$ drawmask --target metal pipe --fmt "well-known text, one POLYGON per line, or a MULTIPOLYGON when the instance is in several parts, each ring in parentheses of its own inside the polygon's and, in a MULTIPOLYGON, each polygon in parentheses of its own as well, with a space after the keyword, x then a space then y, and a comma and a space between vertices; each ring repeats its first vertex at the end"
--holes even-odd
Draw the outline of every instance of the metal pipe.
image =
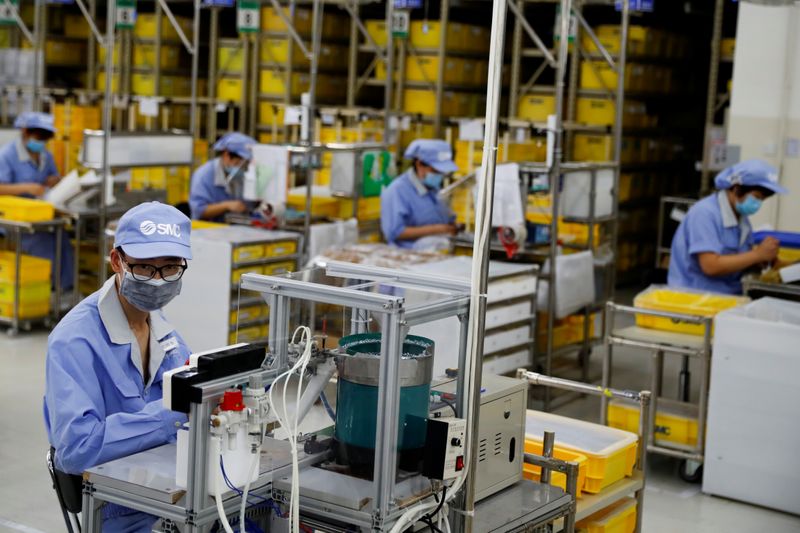
MULTIPOLYGON (((350 3, 346 3, 342 6, 351 15, 351 26, 355 24, 356 35, 355 39, 357 42, 357 35, 359 31, 362 34, 370 47, 374 49, 376 54, 381 58, 386 57, 383 48, 379 45, 376 42, 369 33, 360 18, 358 4, 351 5, 350 3)), ((391 47, 391 20, 389 19, 387 26, 387 47, 391 47)), ((353 34, 351 33, 351 39, 353 34)))
POLYGON ((716 0, 712 27, 711 48, 711 57, 709 67, 709 76, 706 107, 704 141, 702 163, 700 197, 704 196, 711 190, 710 177, 710 139, 711 131, 714 126, 715 106, 717 98, 720 49, 724 9, 724 0, 716 0))
POLYGON ((317 366, 316 373, 311 378, 306 385, 297 408, 296 416, 299 424, 303 421, 320 395, 328 384, 333 374, 336 370, 335 362, 333 358, 329 358, 323 363, 317 366))
MULTIPOLYGON (((513 36, 512 39, 512 56, 508 116, 510 120, 518 116, 518 104, 520 97, 520 73, 522 50, 522 28, 520 16, 515 16, 513 36)), ((522 13, 524 16, 524 5, 523 3, 522 13)), ((469 161, 472 162, 472 157, 469 161)))
MULTIPOLYGON (((468 372, 467 390, 468 402, 464 414, 467 419, 468 457, 469 461, 463 499, 464 515, 457 515, 467 533, 472 533, 475 504, 475 478, 478 462, 477 458, 480 397, 485 329, 492 212, 494 193, 501 87, 506 16, 506 0, 493 0, 493 7, 486 108, 482 166, 477 203, 475 241, 473 245, 469 326, 468 335, 469 356, 462 371, 468 372)), ((445 25, 441 27, 444 39, 445 25)), ((444 0, 443 9, 448 5, 444 0)))
MULTIPOLYGON (((557 68, 557 62, 548 48, 544 44, 530 24, 525 20, 524 15, 515 0, 509 0, 507 5, 521 23, 525 31, 534 42, 537 47, 542 53, 545 59, 553 68, 557 68)), ((568 24, 569 17, 566 17, 567 23, 568 24)))
POLYGON ((581 10, 573 10, 572 12, 597 48, 603 58, 612 69, 616 70, 617 66, 611 55, 601 43, 599 39, 580 11, 581 10))
POLYGON ((199 132, 197 116, 197 107, 198 93, 197 88, 198 82, 199 60, 199 56, 198 52, 199 48, 200 16, 201 0, 194 0, 193 37, 193 49, 191 69, 191 90, 190 113, 190 131, 195 139, 199 138, 199 132))
MULTIPOLYGON (((440 27, 440 39, 438 45, 437 57, 439 62, 438 67, 436 85, 435 89, 436 95, 435 99, 436 103, 434 119, 434 131, 436 136, 441 136, 442 120, 442 111, 444 87, 444 73, 449 15, 449 0, 441 0, 440 27)), ((488 113, 489 104, 487 99, 487 111, 488 113)), ((394 2, 387 2, 388 5, 394 2)), ((390 31, 390 26, 386 31, 390 31)), ((505 8, 503 17, 505 17, 505 8)), ((491 60, 491 51, 490 53, 490 62, 491 60)))
MULTIPOLYGON (((109 145, 112 126, 112 96, 113 62, 115 34, 115 27, 116 5, 114 1, 107 3, 105 46, 106 50, 105 63, 105 80, 103 111, 103 174, 101 178, 100 209, 98 215, 99 226, 98 231, 99 257, 103 258, 106 254, 106 234, 105 230, 107 222, 107 192, 111 171, 109 163, 109 145)), ((100 268, 98 274, 98 286, 103 285, 105 268, 100 268)))
MULTIPOLYGON (((622 169, 621 160, 624 107, 625 74, 627 63, 627 46, 629 26, 630 2, 622 1, 622 25, 620 51, 618 63, 617 86, 614 133, 615 137, 615 159, 618 167, 614 175, 614 184, 613 189, 616 193, 612 195, 612 213, 614 217, 618 217, 619 209, 619 192, 620 174, 622 169)), ((616 219, 612 224, 612 236, 611 243, 614 259, 616 260, 619 225, 616 219)), ((616 287, 616 268, 609 269, 610 287, 616 287)))
MULTIPOLYGON (((601 386, 604 389, 608 389, 611 385, 613 362, 613 346, 610 340, 614 322, 614 312, 613 305, 609 302, 606 307, 606 318, 604 321, 604 339, 605 351, 603 355, 601 386)), ((607 420, 608 398, 603 394, 600 401, 601 407, 600 420, 602 425, 607 425, 607 420)))
MULTIPOLYGON (((385 56, 386 78, 384 98, 384 136, 383 141, 388 144, 391 134, 391 117, 393 109, 392 97, 394 73, 394 39, 391 32, 394 9, 394 2, 390 1, 386 3, 386 21, 387 43, 385 56)), ((444 10, 447 0, 442 0, 444 10)), ((442 68, 442 62, 440 58, 440 68, 442 68)))
POLYGON ((640 394, 640 413, 638 433, 639 437, 639 445, 637 449, 637 457, 636 468, 642 475, 642 487, 636 492, 637 508, 638 510, 636 520, 636 533, 641 533, 642 529, 646 476, 648 445, 648 431, 651 426, 649 405, 651 399, 651 395, 650 391, 642 391, 640 394))
MULTIPOLYGON (((546 458, 552 458, 555 438, 555 433, 550 431, 545 431, 543 437, 543 451, 542 455, 546 458)), ((551 478, 551 470, 547 467, 542 467, 541 470, 540 481, 542 484, 549 485, 551 478)))
POLYGON ((217 132, 216 90, 217 80, 217 53, 219 29, 219 7, 212 7, 210 11, 208 63, 208 74, 207 89, 209 100, 209 104, 207 114, 207 129, 206 133, 210 146, 216 140, 217 132))
POLYGON ((189 42, 183 30, 180 26, 171 10, 167 4, 166 0, 158 0, 158 4, 159 4, 169 20, 171 24, 176 31, 186 50, 191 54, 196 53, 196 49, 189 42))
POLYGON ((78 6, 89 26, 92 33, 95 37, 97 43, 102 45, 104 40, 103 37, 94 21, 92 16, 86 6, 83 0, 75 0, 78 6))
POLYGON ((648 445, 655 445, 655 431, 654 422, 656 419, 658 401, 661 395, 661 391, 663 376, 663 370, 664 352, 658 350, 653 353, 653 371, 651 381, 652 398, 651 398, 649 418, 650 418, 650 426, 648 429, 649 438, 648 439, 648 445))
POLYGON ((359 16, 358 6, 348 10, 351 17, 350 26, 350 30, 348 54, 348 74, 347 107, 355 107, 356 91, 356 80, 358 76, 357 70, 358 66, 358 51, 359 45, 358 41, 359 29, 357 25, 356 20, 359 16))
MULTIPOLYGON (((308 58, 313 61, 314 57, 314 53, 309 51, 302 39, 294 27, 293 23, 284 12, 278 0, 270 0, 271 3, 276 13, 281 19, 286 27, 288 32, 292 39, 300 48, 303 54, 308 58)), ((315 9, 318 0, 314 0, 314 7, 315 9)))
MULTIPOLYGON (((155 80, 156 94, 161 94, 161 79, 162 75, 161 68, 162 28, 163 11, 160 2, 156 2, 155 7, 155 13, 156 25, 155 32, 154 75, 155 80)), ((148 124, 150 122, 148 117, 148 124)))
MULTIPOLYGON (((42 68, 43 64, 43 43, 42 34, 46 32, 46 27, 42 23, 42 11, 47 8, 42 2, 35 2, 34 11, 34 25, 33 38, 35 39, 34 46, 34 69, 32 102, 34 111, 40 111, 40 87, 44 85, 42 68)), ((14 8, 11 13, 16 13, 17 17, 20 17, 14 8)))
MULTIPOLYGON (((35 27, 33 33, 29 30, 19 14, 17 7, 8 0, 4 0, 5 7, 9 10, 16 24, 25 37, 32 45, 36 46, 36 40, 35 35, 37 32, 35 27)), ((36 2, 35 9, 39 8, 39 2, 36 2)), ((36 13, 34 16, 34 25, 36 25, 36 13)))

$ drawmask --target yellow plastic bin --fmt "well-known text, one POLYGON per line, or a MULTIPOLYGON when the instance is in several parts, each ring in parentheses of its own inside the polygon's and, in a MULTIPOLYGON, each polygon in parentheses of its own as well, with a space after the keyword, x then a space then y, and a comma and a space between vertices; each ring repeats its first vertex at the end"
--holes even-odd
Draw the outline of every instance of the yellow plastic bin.
MULTIPOLYGON (((45 317, 50 313, 50 300, 48 299, 41 301, 26 303, 20 302, 18 310, 18 319, 24 320, 45 317)), ((14 316, 14 306, 13 302, 0 302, 0 316, 9 318, 14 316)))
POLYGON ((601 510, 576 524, 576 531, 583 533, 633 533, 636 527, 637 511, 637 503, 635 499, 631 498, 624 498, 606 508, 601 510))
POLYGON ((268 316, 268 306, 260 304, 258 305, 253 305, 242 307, 237 310, 231 311, 230 322, 233 325, 240 323, 254 320, 268 316))
MULTIPOLYGON (((579 466, 576 497, 582 497, 582 490, 585 483, 587 471, 587 456, 566 450, 560 449, 553 452, 554 458, 565 461, 578 463, 579 466)), ((538 482, 541 474, 541 467, 527 463, 523 463, 523 476, 527 479, 538 482)), ((539 455, 543 455, 542 442, 526 439, 525 446, 525 453, 539 455)), ((551 472, 551 485, 561 488, 566 491, 566 475, 558 472, 551 472)))
POLYGON ((260 265, 254 266, 249 266, 236 269, 232 271, 231 280, 232 284, 238 284, 240 281, 243 274, 247 273, 264 274, 264 267, 260 265))
POLYGON ((265 257, 279 257, 292 255, 297 252, 297 241, 285 241, 270 243, 265 245, 265 257))
MULTIPOLYGON (((684 289, 678 290, 656 285, 650 287, 634 298, 634 306, 638 308, 655 310, 693 315, 712 317, 721 311, 747 303, 751 299, 744 297, 727 295, 684 289)), ((705 329, 703 324, 692 324, 680 320, 637 314, 636 323, 639 327, 697 335, 703 335, 705 329)))
MULTIPOLYGON (((44 301, 49 301, 51 288, 49 281, 24 284, 20 286, 19 297, 21 304, 38 304, 44 301)), ((15 293, 15 288, 14 283, 0 283, 0 303, 10 303, 13 305, 15 293)))
POLYGON ((233 259, 235 262, 250 261, 265 257, 265 246, 262 244, 256 244, 252 245, 240 246, 233 249, 233 259))
MULTIPOLYGON (((658 409, 655 422, 655 434, 656 442, 666 442, 683 446, 696 446, 698 429, 697 424, 698 417, 696 405, 689 405, 672 401, 667 399, 660 399, 658 403, 658 409)), ((619 400, 614 400, 609 403, 608 410, 608 426, 615 428, 637 433, 639 425, 639 405, 619 400)))
MULTIPOLYGON (((49 260, 27 255, 21 255, 21 261, 20 284, 25 285, 40 282, 49 282, 51 274, 51 263, 49 260)), ((16 270, 16 253, 9 251, 0 251, 0 282, 9 283, 14 283, 16 270)))
POLYGON ((279 276, 295 270, 295 261, 284 261, 280 262, 268 264, 263 267, 263 271, 264 275, 273 276, 279 276))
POLYGON ((632 474, 636 459, 638 436, 632 433, 609 427, 528 409, 526 417, 526 442, 530 440, 541 444, 544 431, 555 431, 555 447, 559 450, 566 450, 587 456, 587 473, 583 491, 594 494, 632 474))
POLYGON ((32 222, 50 220, 54 218, 54 208, 52 204, 41 200, 31 199, 14 196, 0 196, 0 219, 32 222))

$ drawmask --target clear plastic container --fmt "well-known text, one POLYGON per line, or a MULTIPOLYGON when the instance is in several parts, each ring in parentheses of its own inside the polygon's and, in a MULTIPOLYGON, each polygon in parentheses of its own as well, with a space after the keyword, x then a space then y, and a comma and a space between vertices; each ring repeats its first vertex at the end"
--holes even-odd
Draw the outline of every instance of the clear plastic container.
POLYGON ((545 430, 555 432, 555 447, 559 450, 566 450, 585 455, 588 459, 586 481, 582 489, 588 493, 594 494, 632 474, 636 459, 638 436, 629 432, 596 424, 528 409, 526 417, 526 439, 541 444, 545 430))

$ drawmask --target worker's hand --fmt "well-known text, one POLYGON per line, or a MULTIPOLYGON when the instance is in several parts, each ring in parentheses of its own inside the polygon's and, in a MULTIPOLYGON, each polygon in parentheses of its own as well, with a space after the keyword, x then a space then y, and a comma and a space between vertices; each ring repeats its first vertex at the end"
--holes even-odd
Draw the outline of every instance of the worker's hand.
POLYGON ((56 186, 62 178, 60 176, 52 175, 46 179, 45 184, 47 188, 51 188, 56 186))
POLYGON ((239 200, 231 200, 226 202, 226 207, 228 212, 237 213, 243 213, 248 211, 248 207, 243 201, 239 200))
POLYGON ((45 186, 37 183, 26 183, 24 188, 22 192, 38 198, 39 197, 43 196, 46 190, 45 186))
POLYGON ((755 249, 759 259, 759 262, 771 262, 777 258, 780 242, 775 238, 770 236, 765 238, 755 249))
POLYGON ((457 232, 457 226, 453 224, 439 224, 436 229, 437 229, 436 233, 439 234, 455 235, 457 232))

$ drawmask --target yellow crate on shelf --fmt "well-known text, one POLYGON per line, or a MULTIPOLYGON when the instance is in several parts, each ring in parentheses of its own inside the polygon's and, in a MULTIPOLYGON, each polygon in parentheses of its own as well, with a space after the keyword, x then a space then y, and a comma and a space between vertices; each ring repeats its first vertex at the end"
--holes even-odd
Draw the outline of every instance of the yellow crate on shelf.
POLYGON ((0 48, 7 48, 11 46, 11 31, 10 27, 0 27, 0 48))
POLYGON ((241 78, 223 77, 218 80, 217 87, 217 98, 222 100, 241 101, 243 96, 243 81, 241 78))
MULTIPOLYGON (((586 479, 587 467, 587 456, 581 454, 562 449, 555 451, 554 449, 553 457, 560 460, 577 463, 579 468, 578 474, 576 497, 582 497, 582 489, 586 479)), ((532 481, 539 482, 541 475, 541 467, 527 463, 523 463, 523 477, 532 481)), ((542 456, 543 451, 542 442, 526 439, 525 444, 525 453, 533 454, 542 456)), ((551 472, 551 485, 561 488, 566 491, 566 475, 558 472, 551 472)))
POLYGON ((89 38, 91 35, 89 26, 86 20, 82 15, 68 14, 63 15, 64 25, 64 35, 73 38, 89 38))
POLYGON ((524 95, 520 100, 518 108, 518 117, 522 119, 538 122, 546 122, 548 116, 555 113, 555 97, 547 95, 524 95))
MULTIPOLYGON (((750 298, 684 289, 675 289, 657 285, 649 287, 634 298, 634 306, 638 308, 701 316, 712 317, 721 311, 748 303, 750 298)), ((705 330, 702 324, 693 324, 666 318, 636 314, 636 323, 639 327, 696 335, 703 335, 705 330)))
POLYGON ((246 273, 250 273, 263 274, 263 265, 255 265, 240 268, 232 270, 231 277, 231 282, 234 284, 238 284, 241 279, 242 275, 246 273))
POLYGON ((233 262, 251 261, 265 257, 265 248, 264 244, 251 244, 253 245, 240 246, 233 248, 233 262))
POLYGON ((779 261, 787 263, 800 262, 800 249, 794 248, 780 247, 778 253, 778 257, 779 261))
POLYGON ((87 43, 71 41, 61 41, 52 39, 45 42, 45 62, 50 65, 61 65, 66 66, 81 65, 85 60, 87 43))
MULTIPOLYGON (((661 40, 657 30, 639 25, 629 25, 628 46, 627 53, 632 56, 653 55, 659 55, 662 50, 660 44, 661 40)), ((618 54, 620 50, 621 38, 621 27, 618 25, 602 25, 595 28, 595 32, 600 42, 609 53, 614 54, 618 54)), ((599 51, 586 33, 582 34, 582 42, 585 49, 589 52, 594 53, 599 51)))
MULTIPOLYGON (((380 219, 381 206, 380 201, 380 197, 373 197, 369 198, 360 198, 358 202, 358 219, 362 221, 376 220, 380 219)), ((340 206, 338 217, 344 219, 352 217, 353 211, 353 204, 351 199, 341 199, 339 204, 340 206)))
MULTIPOLYGON (((156 78, 154 74, 138 73, 133 73, 131 76, 131 91, 133 94, 145 96, 154 96, 160 93, 156 88, 156 78)), ((164 81, 166 81, 167 76, 162 76, 162 87, 170 85, 164 81)), ((164 96, 172 95, 163 91, 164 96)))
MULTIPOLYGON (((21 284, 19 294, 20 304, 35 304, 46 300, 49 301, 51 292, 51 285, 49 279, 47 281, 21 284)), ((15 295, 15 287, 13 282, 0 282, 0 303, 9 303, 13 304, 15 295)))
MULTIPOLYGON (((289 59, 290 40, 287 38, 269 38, 262 41, 261 47, 260 58, 261 62, 268 66, 280 65, 284 65, 288 63, 289 59)), ((295 68, 305 68, 309 66, 309 61, 296 44, 291 43, 291 52, 292 63, 295 68)))
POLYGON ((386 45, 387 41, 386 21, 383 18, 378 20, 366 20, 365 25, 368 33, 372 39, 377 45, 382 47, 386 45))
POLYGON ((579 97, 577 100, 577 107, 576 118, 577 122, 585 124, 611 126, 615 123, 616 105, 613 100, 604 98, 587 98, 579 97))
POLYGON ((720 53, 723 58, 732 59, 735 53, 736 38, 723 38, 720 43, 720 53))
POLYGON ((225 227, 228 225, 226 224, 202 220, 191 220, 191 226, 192 230, 211 229, 215 229, 225 227))
POLYGON ((232 344, 239 342, 253 342, 263 340, 267 337, 269 330, 268 325, 264 325, 252 326, 244 328, 240 328, 237 332, 231 332, 229 335, 229 343, 232 344))
MULTIPOLYGON (((284 72, 278 72, 271 70, 262 70, 260 74, 260 92, 271 95, 284 96, 286 92, 286 81, 284 72)), ((310 79, 308 75, 303 73, 292 73, 291 78, 291 95, 298 96, 309 89, 310 79)))
MULTIPOLYGON (((42 282, 49 282, 51 275, 51 263, 49 260, 27 255, 22 255, 21 260, 20 283, 24 285, 42 282)), ((0 251, 0 282, 13 283, 15 279, 16 269, 16 253, 9 251, 0 251)))
POLYGON ((266 257, 280 257, 292 255, 296 253, 298 244, 297 241, 289 240, 291 241, 280 241, 266 244, 264 255, 266 257))
MULTIPOLYGON (((616 90, 618 79, 618 73, 613 69, 604 61, 593 61, 583 61, 581 65, 580 88, 584 89, 611 90, 616 90)), ((625 74, 625 86, 626 90, 643 90, 641 85, 644 80, 644 67, 641 65, 630 63, 626 65, 625 74)))
MULTIPOLYGON (((18 310, 18 318, 24 320, 46 317, 50 312, 50 302, 49 298, 45 300, 33 302, 20 303, 18 310)), ((13 316, 14 307, 13 303, 0 302, 0 316, 9 318, 13 316)))
POLYGON ((556 437, 555 450, 567 450, 587 456, 587 468, 586 481, 582 489, 587 493, 596 494, 605 488, 633 474, 639 437, 632 433, 596 424, 543 412, 528 410, 526 417, 526 444, 528 440, 542 444, 543 431, 555 431, 556 437))
POLYGON ((633 498, 627 497, 603 509, 576 523, 576 531, 583 533, 632 533, 636 530, 637 512, 637 501, 633 498))
POLYGON ((601 135, 580 133, 574 136, 573 157, 574 161, 611 161, 613 157, 613 137, 610 135, 601 135))
MULTIPOLYGON (((421 56, 406 57, 406 77, 410 81, 435 83, 439 76, 439 58, 435 57, 421 56)), ((445 83, 457 84, 464 82, 463 75, 463 60, 456 58, 446 58, 444 66, 444 79, 445 83)), ((385 79, 385 65, 384 68, 383 79, 385 79)))
POLYGON ((268 316, 268 307, 264 304, 260 304, 256 305, 253 305, 242 307, 237 310, 231 311, 230 320, 231 325, 235 325, 238 321, 240 323, 242 322, 256 320, 256 319, 268 316))
POLYGON ((0 219, 31 222, 50 220, 54 219, 55 210, 52 204, 41 200, 12 196, 0 196, 0 219))
MULTIPOLYGON (((655 441, 662 441, 685 446, 695 446, 697 442, 698 428, 697 407, 664 399, 660 399, 658 403, 658 409, 655 422, 655 441)), ((612 399, 608 406, 607 426, 638 433, 640 414, 639 405, 612 399)))
MULTIPOLYGON (((155 14, 149 13, 137 13, 134 29, 134 36, 146 39, 155 39, 158 26, 158 19, 155 14)), ((161 16, 161 38, 177 40, 179 37, 177 32, 170 21, 167 16, 161 16)), ((186 36, 190 36, 192 29, 192 20, 185 17, 174 17, 186 36)))
POLYGON ((273 276, 277 276, 282 275, 295 270, 296 268, 296 263, 293 261, 284 261, 280 262, 272 263, 264 265, 263 270, 263 275, 273 276))
MULTIPOLYGON (((310 9, 295 9, 294 18, 290 14, 290 9, 284 6, 283 10, 284 14, 291 20, 296 31, 302 36, 310 35, 312 28, 312 14, 310 9)), ((283 20, 278 13, 272 6, 261 8, 261 27, 262 31, 271 32, 287 32, 287 27, 283 20)))
MULTIPOLYGON (((339 199, 326 196, 312 196, 311 201, 311 208, 312 216, 334 218, 338 217, 339 209, 339 199)), ((288 194, 286 205, 293 208, 298 211, 305 212, 306 200, 305 195, 295 194, 288 194)))
MULTIPOLYGON (((411 20, 409 36, 411 44, 414 48, 423 49, 438 49, 442 35, 440 22, 437 21, 411 20)), ((445 46, 449 49, 458 50, 463 50, 465 42, 464 25, 457 23, 450 23, 447 25, 445 46)))
POLYGON ((418 113, 424 115, 430 116, 435 114, 436 102, 436 95, 434 91, 415 89, 404 89, 403 96, 403 110, 409 113, 418 113))
POLYGON ((259 103, 259 123, 263 125, 272 125, 273 121, 275 122, 277 126, 282 126, 284 122, 284 107, 271 102, 263 101, 259 103))
POLYGON ((217 59, 218 69, 219 73, 240 73, 244 70, 245 52, 243 45, 240 43, 235 44, 231 43, 218 46, 218 55, 217 59))

